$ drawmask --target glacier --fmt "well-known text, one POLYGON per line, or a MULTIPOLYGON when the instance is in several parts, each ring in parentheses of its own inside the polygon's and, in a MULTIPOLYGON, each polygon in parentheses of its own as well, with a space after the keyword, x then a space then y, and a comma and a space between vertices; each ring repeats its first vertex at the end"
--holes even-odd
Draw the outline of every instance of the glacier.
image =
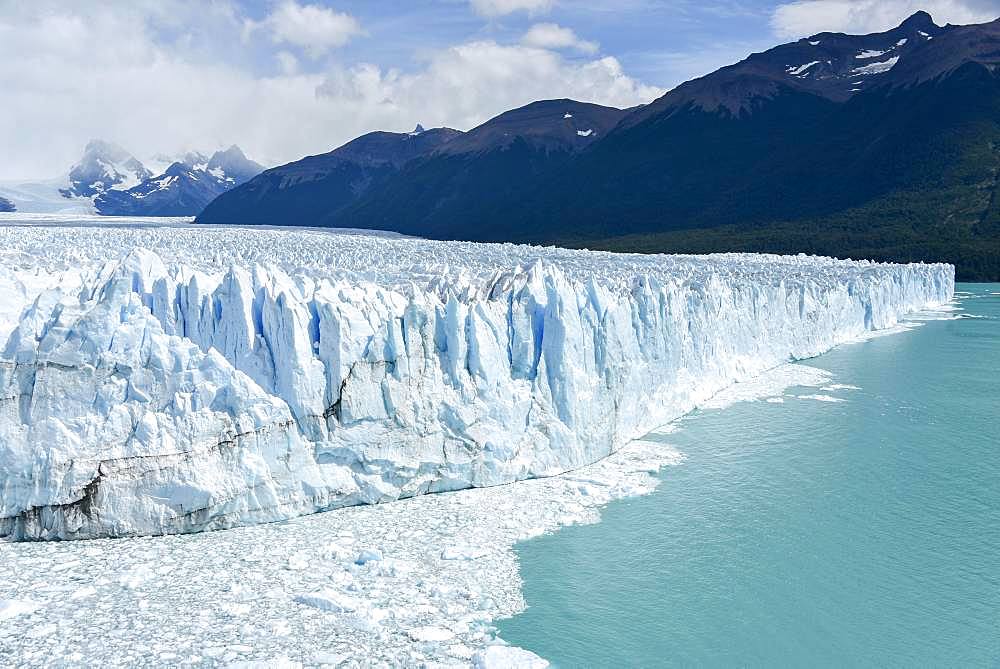
POLYGON ((908 313, 948 302, 954 293, 954 267, 944 264, 896 265, 813 257, 730 254, 707 256, 648 256, 522 246, 443 242, 331 231, 167 226, 8 225, 0 229, 0 536, 16 539, 69 539, 184 533, 274 521, 323 510, 559 474, 596 461, 704 402, 725 388, 790 360, 812 357, 873 330, 887 329, 908 313))

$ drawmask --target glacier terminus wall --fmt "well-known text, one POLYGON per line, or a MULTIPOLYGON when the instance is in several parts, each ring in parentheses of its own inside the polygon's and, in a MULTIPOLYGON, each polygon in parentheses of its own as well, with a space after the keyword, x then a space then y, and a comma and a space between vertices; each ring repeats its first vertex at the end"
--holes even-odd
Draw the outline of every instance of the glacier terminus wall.
POLYGON ((951 265, 891 265, 800 256, 641 256, 507 245, 452 243, 306 230, 219 229, 197 226, 12 226, 0 227, 0 535, 20 539, 65 539, 191 532, 285 519, 321 510, 557 474, 599 459, 692 408, 726 386, 787 361, 814 356, 870 331, 893 326, 902 315, 951 300, 955 276, 951 265))

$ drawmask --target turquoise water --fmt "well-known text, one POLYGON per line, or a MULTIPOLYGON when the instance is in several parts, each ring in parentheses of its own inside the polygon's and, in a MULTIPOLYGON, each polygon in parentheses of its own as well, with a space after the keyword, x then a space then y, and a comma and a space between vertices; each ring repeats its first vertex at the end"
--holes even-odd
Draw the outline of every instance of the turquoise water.
POLYGON ((610 504, 598 525, 572 527, 519 545, 528 611, 500 624, 502 638, 546 657, 557 667, 678 666, 1000 666, 1000 285, 959 285, 963 314, 983 317, 930 322, 914 330, 843 347, 807 363, 833 372, 835 383, 857 385, 861 390, 833 392, 846 403, 787 398, 784 404, 750 402, 688 416, 667 440, 688 456, 683 464, 667 469, 655 494, 610 504))

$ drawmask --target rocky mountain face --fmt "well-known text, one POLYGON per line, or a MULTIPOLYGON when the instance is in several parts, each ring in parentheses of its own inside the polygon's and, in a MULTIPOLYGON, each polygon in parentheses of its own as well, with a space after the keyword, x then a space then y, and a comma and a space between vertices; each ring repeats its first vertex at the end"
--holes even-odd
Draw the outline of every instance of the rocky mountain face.
MULTIPOLYGON (((218 223, 264 223, 378 228, 434 238, 550 243, 637 251, 706 251, 743 250, 817 253, 898 261, 939 260, 957 263, 959 279, 1000 279, 1000 76, 1000 21, 972 26, 937 26, 928 14, 919 11, 893 30, 869 35, 821 34, 779 46, 682 85, 648 105, 630 110, 616 110, 565 100, 539 102, 504 114, 366 180, 354 172, 328 171, 321 182, 252 181, 209 206, 197 220, 218 223)), ((308 168, 309 158, 278 169, 286 176, 308 168)))
POLYGON ((944 30, 936 25, 926 12, 918 12, 891 31, 866 35, 849 35, 837 33, 822 33, 755 54, 740 62, 679 86, 632 115, 624 126, 629 127, 689 106, 710 112, 723 110, 735 115, 751 111, 762 102, 789 92, 802 92, 835 102, 843 102, 892 78, 892 71, 902 62, 908 62, 944 30))
POLYGON ((221 197, 198 216, 200 223, 274 223, 329 226, 340 225, 348 209, 368 225, 373 216, 382 216, 382 210, 408 206, 436 209, 440 217, 459 217, 465 212, 450 210, 449 200, 464 207, 470 199, 485 207, 488 201, 510 199, 530 186, 534 177, 565 161, 607 134, 627 113, 622 110, 568 100, 541 101, 505 113, 465 133, 445 128, 424 131, 419 125, 413 133, 369 133, 333 151, 269 170, 253 181, 221 197), (374 192, 390 197, 390 201, 358 213, 374 192))
POLYGON ((245 156, 236 145, 208 156, 198 152, 188 152, 172 160, 159 155, 152 163, 169 164, 166 169, 158 168, 156 173, 119 145, 103 140, 92 140, 87 145, 81 160, 69 170, 69 186, 62 186, 58 180, 50 182, 2 184, 0 190, 15 206, 23 200, 25 211, 52 212, 94 212, 105 215, 148 216, 194 216, 219 195, 247 181, 261 172, 263 167, 245 156))
POLYGON ((446 155, 477 154, 509 150, 517 144, 523 144, 536 151, 551 153, 571 153, 581 151, 603 137, 620 122, 627 112, 619 109, 565 99, 535 102, 520 108, 505 112, 468 132, 441 148, 437 153, 446 155))
POLYGON ((337 214, 360 197, 373 185, 396 174, 408 162, 445 145, 463 133, 447 128, 427 130, 418 125, 412 133, 373 132, 362 136, 332 151, 267 170, 241 187, 232 190, 213 201, 199 216, 199 221, 211 223, 228 223, 235 222, 261 224, 274 223, 300 225, 318 225, 317 220, 332 220, 337 214))
POLYGON ((61 191, 64 197, 91 197, 109 190, 129 188, 152 176, 151 172, 136 158, 116 144, 101 140, 92 140, 86 146, 82 159, 69 170, 69 186, 61 191))
POLYGON ((16 207, 13 202, 3 197, 0 197, 0 212, 12 212, 16 211, 16 207))
POLYGON ((94 201, 98 213, 105 215, 136 216, 188 216, 197 214, 210 202, 223 193, 247 181, 261 172, 263 167, 247 158, 238 147, 233 146, 226 150, 217 152, 209 158, 197 153, 186 154, 182 161, 173 162, 163 174, 147 178, 128 189, 111 189, 98 194, 94 201))

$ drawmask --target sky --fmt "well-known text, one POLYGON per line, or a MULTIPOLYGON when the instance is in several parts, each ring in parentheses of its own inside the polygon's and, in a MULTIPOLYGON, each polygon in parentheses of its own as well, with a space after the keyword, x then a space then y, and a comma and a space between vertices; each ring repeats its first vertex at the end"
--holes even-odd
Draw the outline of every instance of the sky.
POLYGON ((889 29, 920 8, 930 12, 938 24, 983 22, 1000 17, 1000 0, 797 0, 789 2, 746 0, 113 0, 102 1, 0 0, 0 180, 51 178, 66 174, 91 137, 115 141, 141 160, 238 145, 252 158, 269 166, 328 151, 371 130, 409 131, 418 123, 467 130, 501 112, 535 100, 566 97, 620 107, 647 103, 678 84, 777 44, 824 31, 863 33, 889 29))

